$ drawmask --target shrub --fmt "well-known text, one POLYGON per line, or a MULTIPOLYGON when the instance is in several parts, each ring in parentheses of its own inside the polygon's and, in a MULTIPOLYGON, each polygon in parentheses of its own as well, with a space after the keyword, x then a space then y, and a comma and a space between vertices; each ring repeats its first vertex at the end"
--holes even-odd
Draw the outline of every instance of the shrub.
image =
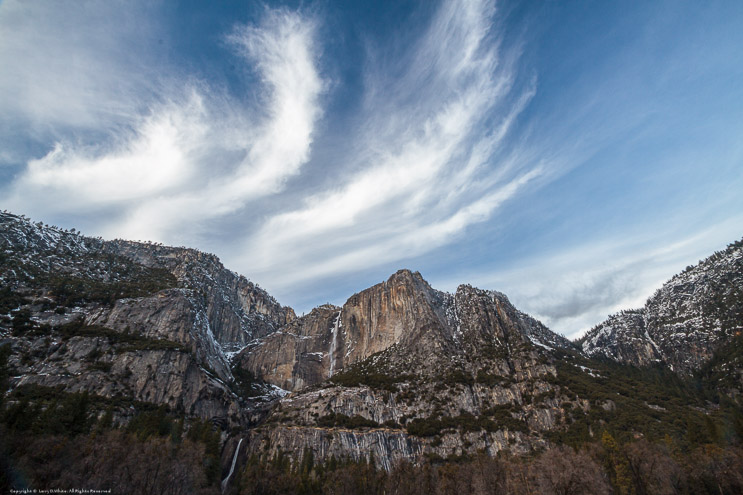
POLYGON ((398 390, 397 384, 412 380, 412 375, 400 373, 388 372, 386 361, 377 353, 363 361, 355 364, 336 374, 330 380, 331 382, 341 386, 350 387, 365 385, 375 389, 397 392, 398 390))
POLYGON ((109 328, 95 325, 86 325, 81 318, 56 328, 55 330, 60 333, 65 340, 75 336, 84 337, 99 337, 106 338, 110 345, 119 345, 118 352, 129 352, 141 350, 175 350, 183 352, 191 352, 186 347, 179 343, 163 339, 155 339, 140 335, 126 332, 119 332, 109 328))
POLYGON ((359 415, 355 415, 351 417, 338 413, 331 413, 331 414, 318 418, 317 423, 319 426, 326 427, 339 427, 351 429, 364 428, 369 428, 380 427, 379 423, 369 419, 367 419, 359 415))

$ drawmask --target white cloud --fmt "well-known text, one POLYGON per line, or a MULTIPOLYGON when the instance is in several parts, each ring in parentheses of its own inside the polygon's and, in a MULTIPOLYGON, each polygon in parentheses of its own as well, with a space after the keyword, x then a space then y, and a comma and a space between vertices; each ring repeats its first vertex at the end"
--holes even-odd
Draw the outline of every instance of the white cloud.
POLYGON ((135 118, 139 112, 138 105, 148 104, 164 81, 162 73, 156 70, 162 62, 152 48, 157 42, 157 28, 150 15, 155 9, 142 2, 79 2, 63 1, 53 2, 6 0, 0 6, 0 104, 2 111, 0 125, 9 128, 30 125, 34 134, 46 136, 56 134, 58 126, 97 129, 118 125, 125 120, 135 118))
MULTIPOLYGON (((253 201, 277 195, 271 210, 257 202, 251 230, 232 235, 233 248, 221 248, 227 263, 278 288, 303 280, 315 280, 424 254, 459 237, 471 224, 484 221, 505 201, 550 172, 535 156, 507 145, 510 130, 535 93, 536 80, 516 88, 519 47, 505 49, 497 31, 494 5, 488 1, 443 2, 425 32, 393 61, 378 57, 375 48, 370 49, 361 108, 348 135, 353 153, 334 157, 324 168, 337 174, 336 180, 313 191, 292 191, 300 202, 281 203, 288 178, 296 177, 309 159, 326 83, 318 68, 317 27, 315 20, 285 9, 268 10, 259 26, 238 26, 224 38, 257 77, 262 89, 250 106, 166 66, 156 71, 151 56, 138 65, 125 55, 123 45, 138 53, 136 34, 152 42, 156 27, 145 22, 137 30, 134 13, 122 27, 113 25, 120 3, 88 15, 100 25, 70 30, 78 13, 73 4, 62 17, 62 29, 54 24, 54 16, 38 4, 29 8, 13 3, 3 11, 7 24, 16 16, 27 46, 42 50, 57 39, 59 60, 46 69, 47 59, 12 65, 30 82, 47 72, 61 79, 61 95, 70 97, 44 113, 26 102, 18 107, 51 127, 77 113, 86 117, 66 124, 100 127, 105 138, 89 142, 71 136, 59 138, 46 156, 29 161, 27 168, 6 190, 6 206, 46 220, 50 212, 83 216, 100 215, 92 234, 193 245, 210 223, 225 220, 232 226, 246 224, 233 215, 253 201), (73 53, 87 68, 69 82, 64 76, 70 62, 63 53, 73 53), (50 24, 49 35, 38 38, 29 26, 50 24), (112 41, 96 44, 107 28, 112 31, 112 41), (118 78, 128 83, 122 88, 115 86, 118 78)), ((55 96, 55 89, 46 82, 37 82, 34 91, 55 96)), ((10 48, 4 55, 9 62, 15 52, 10 48)))
MULTIPOLYGON (((664 229, 657 229, 653 232, 637 232, 635 237, 620 236, 587 241, 552 255, 518 260, 519 268, 457 275, 480 287, 496 289, 505 292, 515 306, 539 319, 553 330, 575 339, 611 314, 621 310, 643 307, 649 296, 665 282, 685 267, 707 257, 739 235, 739 226, 742 219, 738 216, 721 222, 693 234, 675 229, 672 222, 664 229)), ((461 280, 437 280, 433 283, 452 291, 461 280)))
POLYGON ((164 194, 186 183, 193 173, 193 156, 207 132, 202 99, 195 93, 184 105, 172 104, 140 120, 133 135, 127 135, 121 143, 103 149, 99 146, 80 147, 67 143, 58 142, 52 151, 42 158, 30 161, 26 172, 21 178, 16 187, 26 193, 31 190, 40 189, 65 196, 73 194, 79 209, 112 203, 125 205, 134 200, 144 200, 154 195, 164 194))
MULTIPOLYGON (((318 279, 423 254, 451 241, 470 225, 488 219, 500 204, 541 174, 544 170, 505 145, 505 138, 517 117, 534 94, 534 81, 524 89, 513 88, 518 50, 503 51, 493 29, 494 11, 491 2, 449 2, 442 5, 425 34, 403 56, 403 69, 370 64, 366 76, 366 93, 358 133, 354 133, 353 153, 338 173, 337 180, 323 191, 305 198, 300 206, 274 215, 248 240, 237 264, 250 265, 255 276, 269 281, 274 290, 308 279, 318 279)), ((379 60, 372 52, 370 60, 379 60)))
MULTIPOLYGON (((159 95, 160 103, 151 103, 146 114, 133 119, 128 131, 119 131, 113 141, 89 145, 66 141, 58 142, 46 156, 29 162, 27 169, 10 188, 9 207, 35 215, 51 209, 76 213, 99 209, 116 212, 106 218, 102 233, 108 236, 175 242, 186 226, 235 212, 251 201, 280 191, 287 178, 296 174, 309 157, 314 126, 321 114, 319 98, 325 86, 318 72, 314 22, 296 13, 283 10, 268 10, 261 26, 239 27, 227 39, 240 55, 260 76, 263 88, 260 108, 249 108, 233 98, 215 93, 203 84, 189 82, 185 90, 172 87, 159 95)), ((97 99, 87 103, 94 106, 97 99)))

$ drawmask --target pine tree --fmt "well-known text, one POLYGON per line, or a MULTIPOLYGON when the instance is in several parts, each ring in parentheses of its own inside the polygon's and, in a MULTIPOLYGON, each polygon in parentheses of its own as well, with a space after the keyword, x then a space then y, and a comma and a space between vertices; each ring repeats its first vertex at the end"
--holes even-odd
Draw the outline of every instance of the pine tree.
POLYGON ((621 452, 619 446, 614 438, 609 432, 605 430, 602 435, 602 443, 607 455, 605 466, 610 475, 610 480, 620 495, 629 495, 634 493, 629 464, 627 460, 621 452))

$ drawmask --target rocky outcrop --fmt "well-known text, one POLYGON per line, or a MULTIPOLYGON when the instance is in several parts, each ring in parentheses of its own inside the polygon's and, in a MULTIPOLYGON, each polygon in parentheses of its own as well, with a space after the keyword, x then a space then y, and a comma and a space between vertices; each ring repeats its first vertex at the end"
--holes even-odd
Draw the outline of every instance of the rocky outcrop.
POLYGON ((324 381, 348 364, 358 362, 399 342, 404 338, 413 341, 430 331, 442 331, 447 327, 444 304, 447 295, 432 289, 418 273, 401 270, 382 283, 351 296, 341 308, 330 305, 322 306, 278 331, 251 344, 240 357, 239 363, 268 382, 290 390, 298 390, 324 381))
POLYGON ((415 438, 411 438, 402 431, 385 428, 378 428, 359 431, 344 429, 333 429, 314 427, 282 426, 267 430, 259 429, 251 432, 248 437, 248 451, 253 454, 264 455, 271 459, 281 452, 291 452, 300 457, 301 453, 311 451, 315 459, 327 460, 333 457, 340 460, 345 458, 363 462, 373 458, 379 466, 388 470, 395 464, 401 461, 420 460, 423 456, 424 444, 415 438))
POLYGON ((432 289, 417 271, 400 270, 386 281, 351 296, 341 308, 330 305, 322 306, 278 331, 253 342, 241 353, 236 363, 270 383, 286 389, 296 391, 325 381, 344 368, 397 345, 403 346, 408 354, 420 356, 421 365, 427 368, 431 365, 431 351, 449 356, 479 353, 479 345, 503 346, 507 353, 511 347, 526 344, 569 349, 575 347, 570 342, 550 331, 539 322, 514 308, 503 294, 462 285, 454 295, 432 289))
POLYGON ((331 360, 334 370, 341 369, 344 365, 360 361, 401 341, 411 342, 427 337, 429 333, 446 332, 449 326, 445 313, 446 294, 432 289, 419 273, 406 270, 401 270, 391 276, 387 281, 351 296, 343 306, 340 314, 339 329, 336 336, 335 349, 331 360))
POLYGON ((669 280, 650 298, 643 309, 622 312, 611 317, 587 333, 580 343, 583 351, 589 356, 606 358, 626 364, 645 366, 655 363, 663 363, 682 375, 688 375, 699 369, 712 358, 715 352, 734 339, 743 328, 743 242, 737 242, 669 280))
MULTIPOLYGON (((208 418, 226 425, 236 426, 256 419, 253 413, 242 409, 248 402, 237 396, 229 358, 256 337, 264 336, 294 320, 293 311, 278 304, 270 295, 245 278, 225 269, 215 256, 188 249, 122 241, 105 241, 31 222, 14 214, 0 213, 0 280, 2 291, 0 325, 0 336, 14 348, 10 363, 16 371, 11 386, 37 385, 64 388, 67 392, 84 391, 123 403, 128 400, 164 405, 180 413, 208 418)), ((266 388, 267 400, 275 393, 266 388)))
MULTIPOLYGON (((402 458, 416 463, 427 457, 475 454, 479 451, 494 455, 503 449, 519 454, 546 444, 544 433, 566 427, 563 404, 572 400, 554 383, 557 372, 549 353, 555 349, 573 351, 573 345, 518 310, 501 294, 462 285, 454 295, 434 290, 416 273, 401 270, 384 283, 352 296, 342 308, 326 307, 313 316, 317 333, 309 331, 290 337, 275 334, 261 340, 260 348, 246 350, 240 359, 255 363, 258 356, 277 354, 262 347, 271 341, 277 350, 281 342, 292 342, 291 348, 320 349, 327 358, 323 383, 283 398, 260 429, 252 433, 250 443, 257 453, 290 449, 297 454, 309 448, 317 460, 342 455, 356 459, 371 455, 388 464, 402 458)), ((286 374, 300 364, 303 358, 297 351, 286 351, 286 374)), ((268 379, 281 364, 275 361, 254 369, 268 379)))
MULTIPOLYGON (((293 309, 282 306, 265 291, 244 277, 226 269, 216 256, 196 250, 120 240, 110 241, 83 236, 78 233, 33 223, 22 217, 0 212, 0 246, 4 252, 4 269, 0 271, 0 282, 22 291, 29 281, 28 290, 44 285, 48 289, 63 276, 82 282, 123 286, 127 294, 144 295, 165 287, 178 287, 191 290, 201 297, 205 315, 216 341, 228 351, 236 351, 254 339, 268 334, 296 318, 293 309)), ((112 301, 121 294, 113 294, 112 301)))
POLYGON ((234 359, 234 365, 247 370, 264 380, 283 389, 295 391, 323 381, 330 375, 330 351, 333 337, 337 332, 338 315, 341 309, 330 304, 313 309, 309 314, 299 318, 264 338, 255 340, 240 354, 234 359))
POLYGON ((146 267, 166 269, 176 277, 180 285, 194 290, 202 296, 207 320, 216 341, 227 349, 235 351, 243 347, 252 340, 266 335, 295 319, 295 314, 291 308, 281 306, 274 298, 246 278, 226 269, 216 256, 191 249, 179 248, 117 240, 103 244, 103 250, 129 259, 146 267))
POLYGON ((45 337, 15 340, 10 362, 18 374, 10 380, 13 389, 23 386, 34 385, 55 388, 60 387, 67 392, 86 392, 117 402, 133 401, 168 406, 173 412, 212 419, 227 425, 239 425, 243 423, 238 398, 220 378, 205 370, 188 350, 174 346, 168 348, 156 342, 139 341, 139 346, 112 343, 107 336, 77 336, 62 340, 45 337))
POLYGON ((160 339, 173 341, 181 344, 192 352, 199 362, 203 363, 225 381, 231 381, 232 377, 228 360, 212 331, 201 295, 185 289, 171 289, 158 292, 154 297, 117 300, 112 307, 100 307, 87 314, 84 320, 87 325, 97 325, 121 332, 129 332, 156 340, 160 339))
POLYGON ((435 447, 417 438, 406 435, 404 431, 387 428, 372 428, 362 431, 356 430, 309 427, 279 426, 268 431, 256 430, 249 435, 247 448, 251 453, 273 458, 280 452, 294 452, 299 457, 303 452, 311 451, 315 459, 346 458, 359 462, 372 461, 380 468, 389 470, 400 461, 419 463, 427 459, 440 459, 465 455, 470 451, 483 453, 493 456, 504 450, 524 454, 547 445, 544 441, 529 442, 520 432, 512 432, 449 434, 442 436, 435 447), (513 448, 516 444, 521 448, 513 448))
POLYGON ((631 365, 641 367, 663 362, 663 357, 660 350, 647 332, 644 310, 630 310, 611 315, 608 319, 597 326, 588 333, 582 342, 582 348, 585 353, 591 356, 605 358, 631 365))

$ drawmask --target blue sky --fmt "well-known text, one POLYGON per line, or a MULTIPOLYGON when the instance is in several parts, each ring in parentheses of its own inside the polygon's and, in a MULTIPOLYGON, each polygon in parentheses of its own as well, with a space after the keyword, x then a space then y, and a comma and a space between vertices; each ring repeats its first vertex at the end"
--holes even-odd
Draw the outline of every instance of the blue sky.
POLYGON ((0 207, 86 234, 190 246, 218 254, 226 265, 250 278, 300 313, 325 302, 341 304, 347 297, 405 267, 418 271, 436 288, 453 291, 460 282, 505 292, 519 308, 538 317, 555 330, 574 338, 618 309, 640 306, 667 277, 743 236, 743 5, 739 2, 447 2, 57 2, 4 0, 0 12, 0 207))

